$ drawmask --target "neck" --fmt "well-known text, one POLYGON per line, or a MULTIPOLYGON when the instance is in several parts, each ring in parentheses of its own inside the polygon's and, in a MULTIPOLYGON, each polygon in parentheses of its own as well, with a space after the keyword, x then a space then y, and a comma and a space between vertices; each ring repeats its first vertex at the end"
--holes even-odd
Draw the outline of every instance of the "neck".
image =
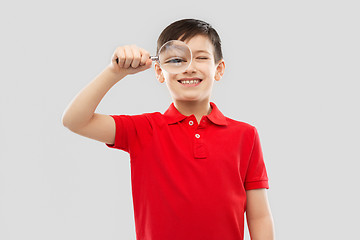
POLYGON ((184 115, 187 116, 194 114, 199 123, 200 119, 201 121, 202 116, 210 114, 212 109, 211 108, 209 99, 202 101, 184 101, 174 100, 174 105, 179 112, 184 115))

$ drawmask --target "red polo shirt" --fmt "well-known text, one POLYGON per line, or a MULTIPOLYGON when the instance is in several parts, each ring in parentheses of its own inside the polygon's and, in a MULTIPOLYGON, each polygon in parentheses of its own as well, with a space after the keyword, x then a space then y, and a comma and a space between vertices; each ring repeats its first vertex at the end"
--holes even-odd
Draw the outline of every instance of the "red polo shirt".
POLYGON ((114 118, 116 125, 116 133, 114 145, 105 144, 109 147, 124 150, 130 154, 132 192, 136 235, 138 240, 238 240, 243 239, 244 224, 244 214, 246 207, 246 190, 261 188, 269 188, 267 175, 258 134, 256 128, 246 123, 234 120, 224 116, 213 102, 209 102, 213 110, 209 115, 203 116, 199 125, 194 115, 186 116, 181 114, 172 103, 164 114, 157 112, 138 115, 110 115, 114 118))

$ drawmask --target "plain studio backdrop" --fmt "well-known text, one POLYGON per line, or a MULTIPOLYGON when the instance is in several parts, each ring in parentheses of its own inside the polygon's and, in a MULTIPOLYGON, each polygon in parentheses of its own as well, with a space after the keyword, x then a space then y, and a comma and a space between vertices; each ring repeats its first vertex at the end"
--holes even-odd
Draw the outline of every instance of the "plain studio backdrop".
MULTIPOLYGON (((359 1, 203 1, 34 1, 2 2, 0 8, 1 39, 0 50, 1 103, 0 186, 0 239, 5 240, 62 240, 135 239, 135 231, 131 190, 129 153, 108 148, 104 144, 73 133, 61 125, 61 116, 72 99, 110 63, 112 54, 117 46, 135 44, 155 54, 157 36, 169 23, 184 18, 198 18, 211 23, 217 30, 222 40, 226 71, 221 81, 215 83, 211 99, 227 117, 253 124, 258 130, 269 177, 269 201, 274 219, 277 240, 324 239, 359 239, 359 201, 358 185, 360 119, 359 114, 360 67, 359 1)), ((163 113, 172 101, 165 84, 159 84, 152 69, 124 78, 106 94, 95 112, 106 114, 138 114, 158 111, 163 113)), ((245 240, 250 238, 245 226, 245 240)))

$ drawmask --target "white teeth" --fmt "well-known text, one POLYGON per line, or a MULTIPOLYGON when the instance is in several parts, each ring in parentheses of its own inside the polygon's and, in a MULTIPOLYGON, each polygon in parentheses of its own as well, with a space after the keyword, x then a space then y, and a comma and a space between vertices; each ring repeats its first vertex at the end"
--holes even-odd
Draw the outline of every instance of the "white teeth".
POLYGON ((200 80, 184 80, 180 82, 183 84, 196 84, 200 82, 200 80))

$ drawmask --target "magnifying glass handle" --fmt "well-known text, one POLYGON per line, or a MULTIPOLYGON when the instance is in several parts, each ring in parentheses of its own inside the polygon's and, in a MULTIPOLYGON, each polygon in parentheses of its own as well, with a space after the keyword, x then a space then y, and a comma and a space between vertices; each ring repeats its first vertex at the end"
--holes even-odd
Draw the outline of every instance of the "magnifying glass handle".
MULTIPOLYGON (((153 61, 159 61, 159 57, 157 56, 150 56, 149 59, 151 59, 153 61)), ((116 60, 116 61, 118 65, 118 57, 116 60)))
POLYGON ((159 57, 157 56, 150 56, 149 58, 153 61, 159 61, 159 57))

